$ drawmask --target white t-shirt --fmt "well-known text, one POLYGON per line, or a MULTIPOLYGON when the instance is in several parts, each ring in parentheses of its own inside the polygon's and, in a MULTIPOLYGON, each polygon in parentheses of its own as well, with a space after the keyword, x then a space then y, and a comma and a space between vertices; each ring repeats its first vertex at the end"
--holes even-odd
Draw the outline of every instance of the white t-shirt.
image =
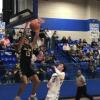
POLYGON ((80 75, 80 76, 76 78, 76 83, 78 87, 80 87, 86 85, 86 80, 84 76, 82 75, 80 75))
POLYGON ((59 94, 60 88, 64 80, 65 76, 65 72, 60 72, 60 74, 54 73, 51 78, 50 81, 49 87, 48 85, 46 85, 50 88, 48 90, 47 97, 59 97, 59 94))
POLYGON ((42 46, 44 43, 44 41, 39 39, 38 38, 37 43, 38 47, 42 46))
POLYGON ((53 32, 49 30, 49 31, 46 32, 50 39, 52 37, 53 33, 53 32))
POLYGON ((74 49, 76 52, 77 48, 77 47, 74 43, 73 47, 73 51, 74 49))
POLYGON ((66 51, 70 51, 71 48, 70 48, 69 44, 65 44, 67 45, 63 45, 63 50, 66 51))

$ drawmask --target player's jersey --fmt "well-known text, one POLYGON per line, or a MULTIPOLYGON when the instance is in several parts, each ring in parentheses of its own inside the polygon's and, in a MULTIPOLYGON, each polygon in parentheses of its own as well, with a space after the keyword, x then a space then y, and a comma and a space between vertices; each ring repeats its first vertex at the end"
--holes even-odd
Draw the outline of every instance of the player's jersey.
POLYGON ((48 91, 47 97, 59 97, 59 94, 60 88, 64 80, 65 74, 64 72, 61 72, 61 74, 63 78, 62 80, 57 73, 54 73, 51 78, 50 81, 50 87, 48 91))
POLYGON ((20 62, 25 62, 23 63, 31 62, 32 54, 32 49, 30 45, 26 44, 24 44, 21 49, 20 60, 20 62))

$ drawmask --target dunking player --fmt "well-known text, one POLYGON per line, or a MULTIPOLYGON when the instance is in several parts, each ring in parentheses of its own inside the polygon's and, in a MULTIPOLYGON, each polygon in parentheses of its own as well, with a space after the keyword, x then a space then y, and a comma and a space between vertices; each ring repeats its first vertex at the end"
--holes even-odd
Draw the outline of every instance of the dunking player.
POLYGON ((21 97, 21 95, 24 91, 26 84, 27 86, 28 80, 30 80, 34 81, 34 86, 33 84, 32 92, 28 99, 29 100, 37 100, 36 95, 36 91, 40 83, 40 81, 38 77, 31 66, 32 51, 35 46, 35 45, 37 41, 38 35, 39 37, 40 28, 40 24, 41 24, 38 19, 34 19, 36 20, 33 20, 30 25, 31 25, 31 27, 32 30, 32 26, 31 24, 33 23, 34 25, 33 24, 33 28, 35 32, 35 35, 33 40, 31 44, 29 44, 29 41, 26 36, 24 39, 24 42, 21 48, 20 61, 21 73, 22 71, 21 77, 22 83, 20 85, 19 89, 15 98, 15 100, 21 100, 20 95, 21 97), (36 23, 37 26, 36 27, 34 26, 36 23), (35 24, 34 24, 34 21, 35 21, 35 24))
POLYGON ((64 64, 60 63, 57 67, 54 67, 55 72, 52 76, 50 80, 47 85, 48 89, 48 92, 45 100, 58 100, 59 96, 59 94, 60 88, 64 80, 65 76, 65 68, 64 64))

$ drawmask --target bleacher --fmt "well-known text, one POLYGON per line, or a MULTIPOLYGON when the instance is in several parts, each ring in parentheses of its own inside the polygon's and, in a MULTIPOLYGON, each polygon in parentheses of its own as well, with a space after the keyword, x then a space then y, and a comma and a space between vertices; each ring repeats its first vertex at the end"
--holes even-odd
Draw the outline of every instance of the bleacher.
MULTIPOLYGON (((89 65, 88 61, 78 61, 80 60, 77 56, 73 56, 71 53, 70 55, 66 52, 64 52, 63 47, 64 44, 60 41, 57 41, 56 45, 57 43, 57 47, 56 48, 58 49, 55 50, 57 58, 61 61, 66 64, 67 68, 67 71, 69 78, 67 78, 72 80, 75 79, 75 75, 78 69, 81 69, 83 73, 86 77, 87 78, 92 78, 91 73, 89 71, 89 65)), ((94 76, 96 78, 100 78, 100 63, 98 67, 97 65, 95 69, 94 76)), ((96 50, 99 48, 94 48, 90 47, 89 43, 86 48, 85 46, 83 49, 83 52, 87 52, 87 50, 96 50)), ((72 47, 73 44, 77 44, 78 42, 78 40, 76 40, 72 41, 71 43, 69 43, 72 47)))

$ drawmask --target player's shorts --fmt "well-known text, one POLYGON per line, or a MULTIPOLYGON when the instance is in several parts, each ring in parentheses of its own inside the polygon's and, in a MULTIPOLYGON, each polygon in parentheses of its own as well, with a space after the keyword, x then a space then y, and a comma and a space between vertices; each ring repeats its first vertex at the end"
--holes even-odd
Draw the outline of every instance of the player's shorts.
POLYGON ((44 100, 58 100, 58 97, 46 97, 46 99, 44 100))
POLYGON ((35 73, 34 68, 32 68, 30 63, 22 63, 20 64, 21 70, 22 75, 27 75, 25 76, 30 77, 36 74, 36 71, 35 73))
POLYGON ((50 93, 52 94, 48 93, 45 100, 58 100, 59 96, 56 94, 54 94, 50 93))

